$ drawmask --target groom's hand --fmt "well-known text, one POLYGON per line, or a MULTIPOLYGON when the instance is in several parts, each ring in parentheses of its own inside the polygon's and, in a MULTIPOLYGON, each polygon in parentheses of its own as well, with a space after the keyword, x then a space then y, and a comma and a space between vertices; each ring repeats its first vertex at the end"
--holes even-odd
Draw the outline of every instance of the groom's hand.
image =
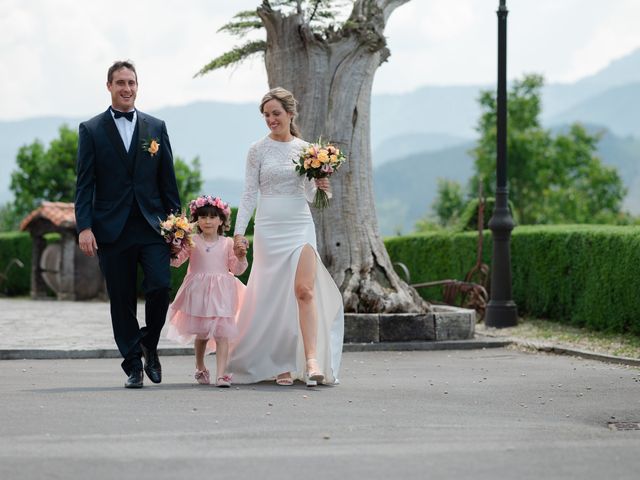
POLYGON ((79 237, 79 247, 84 254, 91 257, 94 256, 98 248, 96 241, 91 229, 88 228, 80 232, 79 237))

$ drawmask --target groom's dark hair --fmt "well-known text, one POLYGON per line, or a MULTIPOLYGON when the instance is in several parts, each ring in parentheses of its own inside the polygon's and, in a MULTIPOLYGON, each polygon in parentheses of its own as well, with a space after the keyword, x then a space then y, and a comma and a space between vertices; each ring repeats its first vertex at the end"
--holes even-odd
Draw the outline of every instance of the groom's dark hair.
POLYGON ((123 68, 127 68, 133 72, 136 78, 136 84, 137 82, 137 73, 134 64, 129 60, 122 61, 115 61, 108 71, 108 83, 112 82, 114 72, 115 72, 123 68))

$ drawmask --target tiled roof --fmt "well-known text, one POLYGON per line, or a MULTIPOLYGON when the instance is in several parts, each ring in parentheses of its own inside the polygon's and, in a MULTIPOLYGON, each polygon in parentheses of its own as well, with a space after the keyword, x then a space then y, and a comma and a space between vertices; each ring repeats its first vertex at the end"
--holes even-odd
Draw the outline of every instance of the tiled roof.
POLYGON ((76 223, 74 207, 74 203, 58 202, 50 202, 44 201, 39 208, 33 211, 24 218, 20 225, 20 230, 27 230, 30 223, 35 220, 43 218, 60 227, 65 227, 74 228, 76 223))

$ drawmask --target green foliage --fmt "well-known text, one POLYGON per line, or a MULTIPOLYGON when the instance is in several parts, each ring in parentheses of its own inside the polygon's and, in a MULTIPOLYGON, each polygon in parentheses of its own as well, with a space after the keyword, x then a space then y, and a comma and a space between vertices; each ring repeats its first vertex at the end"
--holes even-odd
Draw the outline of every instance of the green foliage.
MULTIPOLYGON (((433 232, 385 239, 384 243, 392 262, 400 262, 406 265, 410 272, 410 284, 449 279, 463 280, 467 272, 474 266, 477 252, 477 234, 472 232, 458 233, 454 234, 449 231, 444 230, 433 232)), ((419 289, 420 294, 428 300, 437 301, 442 301, 442 287, 437 287, 419 289)), ((488 264, 491 256, 491 233, 486 231, 483 254, 483 261, 488 264)))
POLYGON ((417 221, 414 227, 415 233, 421 233, 436 232, 444 230, 444 227, 438 223, 429 219, 426 217, 417 221))
MULTIPOLYGON (((230 229, 228 234, 233 234, 235 227, 235 223, 237 219, 237 213, 238 209, 235 207, 231 207, 231 218, 230 229)), ((249 221, 245 233, 246 237, 253 236, 254 232, 254 221, 253 216, 249 221)))
POLYGON ((262 40, 257 40, 255 41, 247 41, 244 45, 238 46, 214 59, 202 68, 194 77, 201 76, 211 71, 222 68, 238 64, 255 54, 260 53, 264 53, 266 50, 266 42, 262 40))
POLYGON ((66 125, 62 125, 59 130, 59 137, 51 141, 47 149, 38 139, 29 145, 21 147, 16 158, 17 169, 11 174, 10 189, 14 195, 14 202, 8 214, 14 218, 13 224, 15 227, 15 219, 21 219, 27 214, 39 206, 43 200, 52 201, 73 202, 75 190, 75 168, 78 139, 78 134, 66 125))
MULTIPOLYGON (((600 135, 591 135, 579 124, 572 125, 568 133, 554 136, 540 126, 542 76, 529 75, 514 83, 508 98, 508 119, 507 150, 509 193, 522 224, 585 223, 613 223, 619 220, 623 200, 626 193, 619 175, 614 168, 604 166, 595 153, 600 135)), ((471 184, 471 195, 476 197, 481 178, 484 193, 493 196, 496 182, 496 100, 494 91, 486 91, 481 94, 479 102, 483 111, 477 126, 480 138, 474 151, 476 172, 471 184)))
POLYGON ((457 223, 458 219, 464 208, 465 203, 464 198, 464 192, 462 186, 456 181, 438 178, 437 196, 433 203, 432 208, 438 219, 439 224, 446 227, 457 223))
POLYGON ((30 235, 25 232, 8 232, 6 233, 0 233, 0 295, 28 295, 30 291, 31 259, 32 243, 30 235), (10 266, 13 259, 17 259, 24 265, 21 267, 15 263, 10 266))
MULTIPOLYGON (((640 277, 637 272, 640 261, 640 227, 577 225, 520 226, 513 230, 511 247, 513 290, 513 298, 518 306, 519 314, 548 319, 572 325, 610 332, 640 334, 640 277)), ((411 273, 411 284, 446 279, 462 279, 475 263, 477 233, 434 233, 387 239, 385 245, 393 262, 401 262, 407 265, 411 273)), ((491 264, 491 232, 485 231, 483 262, 491 264)), ((440 292, 434 289, 425 289, 420 292, 426 299, 441 300, 440 292)))
POLYGON ((192 161, 190 165, 179 157, 177 155, 174 160, 174 168, 181 202, 184 206, 192 199, 197 197, 202 188, 203 181, 201 177, 201 167, 199 157, 195 157, 192 161))
POLYGON ((16 213, 14 203, 12 202, 8 202, 1 206, 0 207, 0 232, 8 232, 18 230, 22 217, 16 213))
MULTIPOLYGON (((454 229, 460 231, 478 231, 478 208, 479 200, 476 198, 467 202, 456 224, 454 229)), ((495 208, 495 198, 491 197, 485 198, 485 202, 483 218, 483 229, 489 229, 488 224, 495 208)), ((515 223, 518 224, 518 216, 513 207, 513 203, 510 199, 508 203, 510 211, 515 223)))
POLYGON ((263 25, 261 20, 257 13, 257 10, 241 11, 234 16, 232 21, 222 26, 217 32, 227 32, 235 36, 242 38, 252 31, 263 28, 263 25))
MULTIPOLYGON (((23 217, 39 206, 42 201, 51 201, 74 202, 76 179, 76 164, 78 140, 78 133, 63 125, 59 128, 59 137, 53 140, 47 149, 37 140, 31 144, 21 147, 16 160, 17 168, 11 175, 10 189, 14 192, 14 201, 0 208, 0 229, 5 231, 16 230, 23 217)), ((198 195, 203 183, 201 176, 199 157, 194 158, 190 164, 176 156, 174 165, 180 197, 183 202, 198 195)))

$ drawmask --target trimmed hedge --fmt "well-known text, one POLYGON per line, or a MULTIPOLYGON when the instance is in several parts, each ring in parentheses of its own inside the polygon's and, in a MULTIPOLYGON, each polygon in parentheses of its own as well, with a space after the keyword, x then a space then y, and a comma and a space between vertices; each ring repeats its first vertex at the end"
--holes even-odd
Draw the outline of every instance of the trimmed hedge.
MULTIPOLYGON (((521 226, 513 230, 511 247, 512 261, 513 297, 518 306, 519 314, 550 319, 569 324, 607 331, 640 335, 640 226, 578 226, 521 226)), ((388 238, 385 243, 392 261, 405 263, 411 272, 410 283, 415 283, 447 279, 462 279, 475 263, 476 255, 477 233, 430 232, 425 234, 388 238)), ((0 283, 0 292, 12 295, 28 295, 30 287, 31 241, 29 234, 20 232, 0 233, 0 274, 12 258, 19 258, 24 264, 24 268, 11 267, 9 281, 0 283)), ((172 285, 174 294, 181 283, 187 268, 186 264, 178 269, 172 268, 172 285)), ((486 230, 482 262, 490 264, 492 251, 491 232, 486 230)), ((440 301, 442 288, 420 289, 424 298, 440 301)), ((246 284, 250 268, 239 278, 246 284)), ((252 263, 252 248, 247 259, 252 263)))
POLYGON ((15 296, 28 295, 30 291, 31 259, 32 241, 29 232, 7 232, 5 233, 0 233, 0 272, 3 276, 0 279, 0 294, 15 296), (12 265, 5 281, 4 274, 9 264, 13 258, 19 259, 24 264, 23 268, 18 267, 16 264, 12 265))
POLYGON ((512 247, 513 262, 513 283, 514 299, 523 311, 533 316, 560 320, 573 325, 620 333, 628 332, 640 336, 640 227, 588 226, 560 227, 521 227, 516 230, 512 247))
MULTIPOLYGON (((599 330, 640 335, 640 227, 594 226, 582 225, 564 226, 526 226, 514 228, 511 247, 513 290, 513 298, 518 306, 519 314, 549 319, 578 326, 584 326, 599 330)), ((472 232, 454 234, 436 232, 420 235, 391 238, 384 241, 392 261, 406 263, 411 273, 411 284, 446 279, 462 279, 475 263, 477 234, 472 232)), ((485 231, 484 263, 490 264, 492 248, 490 231, 485 231)), ((440 289, 420 289, 425 298, 439 300, 440 289)))

